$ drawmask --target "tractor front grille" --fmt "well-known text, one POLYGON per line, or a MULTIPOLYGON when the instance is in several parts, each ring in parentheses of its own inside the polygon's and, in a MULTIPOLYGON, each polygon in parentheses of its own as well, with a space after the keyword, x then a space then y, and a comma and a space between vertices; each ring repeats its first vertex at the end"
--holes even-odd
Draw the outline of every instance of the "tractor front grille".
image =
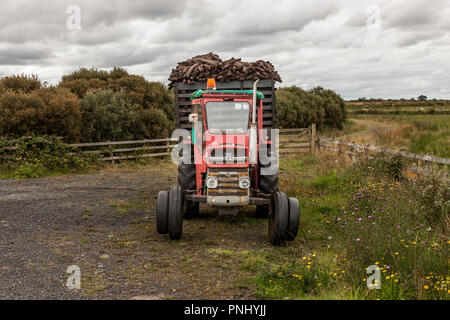
POLYGON ((249 189, 239 189, 238 182, 240 177, 248 176, 249 174, 248 168, 208 168, 208 176, 213 176, 217 177, 218 181, 218 187, 213 189, 208 188, 207 193, 208 196, 249 196, 249 189))
POLYGON ((208 161, 212 164, 245 164, 248 159, 246 155, 246 148, 236 148, 226 149, 218 148, 216 149, 212 149, 208 157, 208 161))

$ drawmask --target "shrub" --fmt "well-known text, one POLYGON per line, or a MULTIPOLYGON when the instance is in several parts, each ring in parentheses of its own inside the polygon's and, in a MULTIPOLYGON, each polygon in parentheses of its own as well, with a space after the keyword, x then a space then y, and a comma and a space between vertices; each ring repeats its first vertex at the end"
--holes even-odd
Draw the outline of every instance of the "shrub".
POLYGON ((276 91, 277 105, 277 111, 279 127, 284 128, 306 127, 315 122, 319 129, 324 125, 341 128, 346 116, 345 104, 342 98, 331 90, 326 90, 320 87, 315 88, 309 91, 306 91, 298 87, 292 86, 293 87, 281 88, 276 91))
POLYGON ((97 166, 99 163, 96 155, 92 154, 83 154, 77 149, 71 147, 63 142, 59 137, 51 136, 36 136, 27 136, 16 139, 0 138, 0 167, 12 173, 11 176, 21 178, 32 178, 42 176, 47 172, 56 170, 59 171, 70 171, 84 169, 97 166), (15 150, 9 152, 8 147, 15 147, 15 150))
POLYGON ((4 92, 9 89, 15 92, 24 92, 29 93, 42 87, 42 85, 40 81, 36 75, 32 75, 28 76, 29 75, 20 74, 22 75, 17 75, 7 76, 0 79, 0 92, 4 92))
POLYGON ((174 103, 173 93, 167 89, 167 87, 161 83, 155 82, 150 82, 141 76, 135 75, 131 75, 125 70, 121 68, 115 68, 109 72, 101 70, 81 68, 70 75, 63 76, 60 86, 69 89, 81 99, 85 98, 88 93, 93 91, 95 92, 108 89, 117 92, 122 92, 123 98, 129 100, 131 104, 135 104, 139 105, 144 109, 159 109, 163 111, 169 121, 174 122, 175 116, 173 105, 174 103))
POLYGON ((374 170, 373 175, 379 175, 386 176, 394 180, 400 180, 404 178, 403 171, 405 170, 406 166, 405 162, 405 158, 399 154, 395 154, 393 155, 380 152, 374 155, 372 159, 370 159, 368 167, 374 170))
POLYGON ((422 216, 423 212, 427 212, 426 219, 427 221, 445 225, 449 223, 450 201, 449 179, 446 172, 444 171, 430 173, 420 177, 420 178, 415 181, 412 187, 412 192, 414 196, 414 200, 417 204, 417 209, 416 213, 418 216, 422 216))
POLYGON ((67 90, 60 88, 50 87, 48 88, 42 88, 28 93, 24 92, 17 92, 10 90, 0 96, 0 135, 18 136, 35 134, 44 135, 55 135, 63 137, 65 141, 78 141, 79 137, 81 116, 80 107, 77 97, 67 90))
POLYGON ((160 110, 152 108, 144 109, 143 107, 128 100, 122 92, 113 92, 111 89, 94 93, 88 93, 81 103, 82 109, 82 125, 83 129, 82 136, 83 141, 108 141, 128 140, 167 137, 169 133, 168 131, 170 127, 169 122, 165 114, 160 110))
POLYGON ((284 88, 277 90, 277 111, 279 127, 286 128, 291 128, 306 127, 315 122, 319 129, 323 125, 325 112, 322 106, 322 102, 321 98, 310 94, 298 87, 291 87, 287 88, 284 88))
POLYGON ((323 102, 323 106, 325 111, 325 124, 334 127, 341 129, 344 122, 346 118, 346 110, 345 101, 337 94, 331 90, 327 90, 321 87, 317 87, 309 91, 314 95, 321 97, 323 102))
POLYGON ((61 136, 65 142, 78 142, 82 131, 82 140, 87 142, 103 140, 138 139, 167 136, 174 126, 175 115, 173 106, 174 102, 173 93, 166 88, 162 83, 146 81, 143 77, 129 74, 125 69, 115 68, 109 72, 104 70, 80 68, 72 74, 64 76, 60 84, 56 87, 44 87, 36 76, 19 75, 0 78, 0 135, 8 136, 37 135, 54 135, 61 136), (80 103, 83 99, 84 115, 82 119, 80 103), (113 102, 113 106, 108 106, 108 102, 113 102))

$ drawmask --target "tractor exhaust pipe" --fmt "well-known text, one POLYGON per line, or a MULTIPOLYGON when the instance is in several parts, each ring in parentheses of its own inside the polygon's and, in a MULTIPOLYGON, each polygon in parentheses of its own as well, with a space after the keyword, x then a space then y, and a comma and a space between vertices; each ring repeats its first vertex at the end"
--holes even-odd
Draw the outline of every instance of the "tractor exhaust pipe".
POLYGON ((254 82, 253 87, 253 95, 252 116, 252 120, 249 135, 249 164, 254 165, 258 164, 257 163, 257 126, 256 122, 257 102, 257 85, 259 81, 259 79, 258 79, 254 82))
POLYGON ((256 125, 256 113, 257 107, 256 103, 257 99, 257 85, 259 81, 259 79, 258 79, 254 82, 253 87, 253 100, 252 117, 252 125, 256 125))

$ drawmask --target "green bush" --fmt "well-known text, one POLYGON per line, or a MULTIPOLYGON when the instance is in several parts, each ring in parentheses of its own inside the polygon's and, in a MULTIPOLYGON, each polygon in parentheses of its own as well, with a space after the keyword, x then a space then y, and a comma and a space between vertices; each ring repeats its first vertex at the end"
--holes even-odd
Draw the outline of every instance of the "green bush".
POLYGON ((34 134, 45 135, 55 135, 63 137, 65 141, 75 142, 79 140, 81 114, 79 102, 76 96, 66 89, 60 88, 51 87, 38 89, 30 92, 8 90, 4 94, 0 95, 0 135, 9 136, 21 136, 34 134))
POLYGON ((91 142, 102 140, 139 139, 166 136, 173 130, 175 117, 173 93, 161 83, 146 81, 142 76, 130 75, 125 69, 115 68, 109 72, 104 70, 80 68, 72 74, 64 76, 60 84, 55 87, 43 86, 37 76, 18 75, 5 77, 0 80, 0 136, 47 135, 54 135, 61 136, 65 142, 77 142, 81 140, 91 142), (82 119, 80 102, 83 101, 84 115, 82 119), (107 106, 112 100, 113 106, 107 106))
POLYGON ((419 179, 415 180, 412 186, 412 192, 414 196, 414 200, 417 204, 416 216, 423 216, 423 211, 428 213, 425 217, 427 222, 443 225, 448 225, 450 221, 449 215, 450 211, 450 199, 449 180, 446 172, 445 170, 438 172, 433 172, 425 175, 419 179))
POLYGON ((114 92, 110 90, 88 93, 85 98, 81 101, 82 117, 82 141, 112 141, 167 137, 169 135, 170 123, 163 111, 153 108, 144 109, 141 105, 132 103, 122 92, 114 92))
POLYGON ((4 92, 8 90, 11 90, 15 92, 24 92, 29 93, 42 87, 42 85, 40 81, 36 75, 32 75, 28 76, 29 75, 20 74, 22 75, 17 75, 7 76, 0 79, 0 93, 4 92))
POLYGON ((404 157, 399 154, 394 154, 394 155, 381 152, 374 155, 369 159, 368 163, 364 162, 360 162, 357 166, 359 171, 365 170, 364 175, 371 174, 373 177, 382 176, 388 177, 392 180, 402 180, 404 177, 403 171, 406 169, 406 161, 404 157))
POLYGON ((21 137, 17 139, 9 139, 0 137, 0 169, 9 173, 7 176, 22 178, 32 178, 46 175, 49 172, 57 171, 60 172, 69 172, 77 170, 91 168, 99 165, 98 158, 95 154, 82 154, 80 150, 63 143, 59 137, 51 136, 33 136, 21 137), (10 150, 13 146, 15 150, 10 150))
POLYGON ((323 105, 325 112, 325 124, 329 126, 337 128, 342 129, 342 125, 346 118, 346 112, 345 101, 337 94, 331 90, 327 90, 321 87, 317 87, 309 91, 314 95, 322 98, 323 105))
POLYGON ((346 113, 345 108, 345 104, 341 97, 332 91, 318 87, 310 91, 306 91, 298 87, 292 86, 293 87, 281 88, 276 91, 277 105, 278 124, 280 128, 293 128, 306 127, 315 122, 319 129, 325 125, 333 127, 342 128, 346 113))
POLYGON ((85 98, 87 94, 91 91, 95 92, 109 89, 115 92, 123 92, 123 98, 128 100, 133 104, 139 105, 144 109, 159 109, 163 111, 169 121, 173 122, 175 118, 174 107, 173 109, 174 101, 173 93, 167 89, 167 87, 161 83, 155 82, 150 82, 141 76, 135 75, 131 75, 125 70, 121 68, 115 68, 109 72, 96 69, 91 69, 82 68, 69 75, 63 76, 60 86, 70 89, 75 94, 81 99, 85 98))

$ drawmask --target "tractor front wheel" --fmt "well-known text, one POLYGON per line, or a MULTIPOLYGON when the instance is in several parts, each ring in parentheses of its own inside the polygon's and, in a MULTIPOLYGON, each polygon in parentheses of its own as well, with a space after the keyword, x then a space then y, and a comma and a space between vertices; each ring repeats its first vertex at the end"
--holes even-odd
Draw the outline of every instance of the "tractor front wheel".
POLYGON ((173 186, 170 191, 169 195, 168 218, 168 229, 169 237, 174 240, 182 237, 183 210, 184 196, 184 192, 182 187, 178 186, 173 186))
POLYGON ((271 204, 272 208, 269 215, 269 228, 268 232, 269 236, 269 242, 274 245, 282 245, 286 240, 286 235, 288 227, 289 221, 289 203, 287 195, 283 192, 277 191, 272 194, 271 204))
POLYGON ((157 211, 156 209, 157 215, 156 214, 157 222, 157 232, 160 234, 167 234, 168 232, 168 218, 169 196, 169 192, 167 191, 160 191, 158 195, 157 202, 157 211))
POLYGON ((287 232, 286 236, 288 241, 293 241, 296 237, 298 232, 300 216, 299 204, 297 199, 295 198, 290 198, 288 199, 289 205, 289 220, 287 232))

